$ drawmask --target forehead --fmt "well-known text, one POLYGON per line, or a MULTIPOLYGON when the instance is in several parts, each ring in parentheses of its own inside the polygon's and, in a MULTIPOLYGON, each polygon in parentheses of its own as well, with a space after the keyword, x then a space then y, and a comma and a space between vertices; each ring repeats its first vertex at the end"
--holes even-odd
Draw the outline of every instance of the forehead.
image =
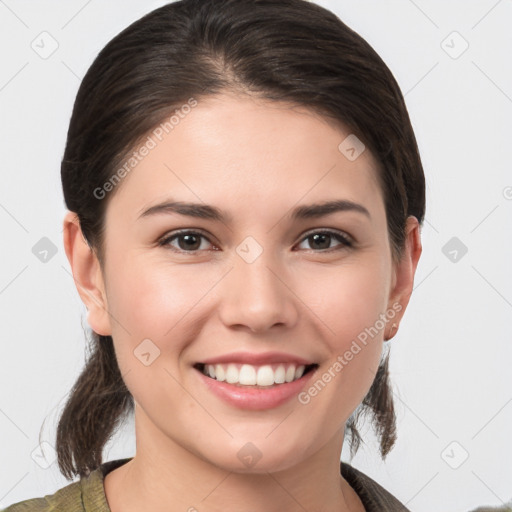
POLYGON ((306 108, 291 104, 228 94, 199 99, 196 106, 185 110, 170 123, 155 127, 133 150, 139 157, 119 184, 111 203, 114 208, 120 208, 130 217, 136 216, 146 206, 169 197, 185 201, 204 202, 228 209, 228 205, 262 210, 271 204, 285 209, 307 198, 307 202, 329 199, 366 200, 368 210, 378 208, 381 194, 377 179, 378 165, 370 151, 366 149, 355 159, 346 157, 346 141, 352 142, 354 136, 340 123, 329 120, 306 108), (152 148, 141 152, 144 145, 152 148))

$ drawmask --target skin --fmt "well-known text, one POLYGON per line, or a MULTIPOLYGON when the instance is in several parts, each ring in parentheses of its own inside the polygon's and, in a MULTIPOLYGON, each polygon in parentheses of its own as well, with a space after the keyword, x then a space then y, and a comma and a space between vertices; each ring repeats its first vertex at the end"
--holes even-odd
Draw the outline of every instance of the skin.
POLYGON ((337 148, 350 132, 306 109, 229 93, 204 99, 129 173, 107 199, 104 268, 85 242, 75 215, 70 211, 64 219, 64 244, 80 296, 88 309, 88 323, 96 333, 112 336, 122 375, 135 400, 136 455, 132 461, 106 475, 105 492, 112 512, 205 510, 229 512, 272 511, 364 511, 361 501, 338 471, 345 423, 369 390, 377 370, 385 337, 391 337, 391 323, 399 324, 411 295, 415 271, 422 250, 418 222, 413 216, 408 219, 406 248, 399 264, 392 262, 382 193, 377 182, 377 163, 367 149, 354 162, 347 159, 337 148), (284 351, 316 362, 321 376, 364 330, 396 304, 402 309, 306 406, 294 398, 276 408, 260 411, 242 410, 223 402, 200 384, 195 362, 235 351, 257 352, 284 351), (233 217, 229 224, 166 213, 139 218, 141 211, 168 198, 216 205, 233 217), (296 206, 335 199, 349 199, 366 207, 372 218, 353 211, 338 212, 322 218, 292 222, 289 213, 296 206), (188 247, 177 237, 164 248, 157 241, 173 231, 184 228, 203 231, 194 254, 172 252, 188 247), (355 239, 354 247, 346 247, 334 237, 323 247, 309 238, 311 230, 337 230, 355 239), (264 249, 252 264, 240 257, 235 248, 249 235, 264 249), (143 339, 151 339, 161 354, 147 367, 133 353, 143 339), (236 453, 248 442, 252 442, 263 456, 250 469, 241 463, 236 453))

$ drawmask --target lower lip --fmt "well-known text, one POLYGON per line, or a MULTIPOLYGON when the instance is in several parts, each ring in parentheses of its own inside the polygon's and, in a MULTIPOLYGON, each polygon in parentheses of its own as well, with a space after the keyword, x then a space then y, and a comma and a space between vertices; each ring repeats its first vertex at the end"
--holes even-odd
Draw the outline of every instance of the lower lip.
POLYGON ((271 387, 262 387, 258 388, 234 385, 224 382, 218 381, 203 374, 200 370, 194 369, 211 392, 226 402, 238 408, 250 410, 262 410, 274 408, 286 402, 300 393, 315 372, 317 368, 314 368, 298 379, 289 383, 278 384, 271 387))

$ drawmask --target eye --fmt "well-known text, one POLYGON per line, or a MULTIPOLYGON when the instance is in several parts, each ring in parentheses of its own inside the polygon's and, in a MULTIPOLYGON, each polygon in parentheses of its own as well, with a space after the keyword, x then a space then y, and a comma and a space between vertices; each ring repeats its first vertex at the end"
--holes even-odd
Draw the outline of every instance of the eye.
MULTIPOLYGON (((157 242, 159 246, 168 247, 176 252, 193 254, 207 249, 207 247, 201 247, 201 239, 208 241, 211 245, 207 236, 198 231, 185 231, 174 232, 157 242), (177 241, 177 247, 172 242, 177 241)), ((313 247, 314 252, 328 252, 353 247, 352 239, 347 235, 341 232, 326 230, 321 231, 316 231, 308 234, 301 240, 310 242, 313 246, 317 244, 317 247, 313 247), (331 243, 333 239, 339 242, 338 246, 330 247, 331 243)), ((213 250, 219 250, 215 245, 213 250)))
POLYGON ((317 245, 318 252, 330 252, 330 250, 340 250, 344 248, 349 248, 353 246, 351 238, 343 233, 329 230, 323 230, 310 233, 302 240, 305 241, 310 241, 310 244, 317 245), (338 240, 341 244, 333 248, 329 247, 333 239, 338 240))
MULTIPOLYGON (((199 232, 195 231, 180 231, 163 238, 158 243, 159 246, 169 247, 177 252, 188 253, 193 253, 198 252, 201 247, 201 239, 208 240, 206 236, 199 232), (178 242, 178 248, 170 243, 176 239, 178 242)), ((216 247, 214 250, 218 250, 216 247)))

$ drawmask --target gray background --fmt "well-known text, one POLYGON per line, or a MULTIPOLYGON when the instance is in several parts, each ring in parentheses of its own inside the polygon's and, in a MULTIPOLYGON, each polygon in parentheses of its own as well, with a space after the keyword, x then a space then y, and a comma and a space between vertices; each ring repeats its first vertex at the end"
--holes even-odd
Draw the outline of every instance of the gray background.
MULTIPOLYGON (((362 429, 366 443, 351 462, 403 501, 413 512, 465 511, 482 504, 497 505, 511 499, 512 421, 511 333, 512 293, 512 174, 509 160, 512 131, 512 0, 495 1, 325 0, 317 2, 337 13, 344 22, 363 36, 385 60, 402 88, 418 140, 427 179, 427 212, 422 234, 424 250, 417 271, 413 295, 399 331, 391 343, 391 366, 398 420, 398 442, 385 463, 379 459, 375 435, 367 423, 362 429)), ((2 234, 0 276, 0 309, 2 333, 0 365, 0 509, 19 500, 50 494, 68 483, 57 470, 53 448, 58 413, 83 364, 85 310, 76 291, 62 244, 62 220, 65 212, 59 174, 68 122, 79 83, 98 51, 125 26, 166 1, 50 1, 0 0, 0 141, 1 149, 0 226, 2 234)), ((105 460, 131 456, 136 452, 131 421, 107 446, 105 460)), ((348 444, 344 446, 342 460, 349 460, 348 444)))

